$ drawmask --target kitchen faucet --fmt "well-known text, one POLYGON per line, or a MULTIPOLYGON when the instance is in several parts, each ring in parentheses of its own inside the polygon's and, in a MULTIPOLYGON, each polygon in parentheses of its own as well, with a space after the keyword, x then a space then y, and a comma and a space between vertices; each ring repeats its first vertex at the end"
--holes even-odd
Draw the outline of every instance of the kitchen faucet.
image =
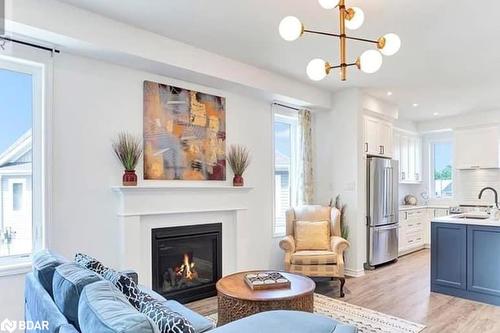
POLYGON ((497 209, 499 208, 498 195, 497 191, 494 188, 490 187, 484 187, 480 192, 478 198, 481 199, 482 195, 485 190, 490 190, 494 193, 495 197, 495 205, 497 209))

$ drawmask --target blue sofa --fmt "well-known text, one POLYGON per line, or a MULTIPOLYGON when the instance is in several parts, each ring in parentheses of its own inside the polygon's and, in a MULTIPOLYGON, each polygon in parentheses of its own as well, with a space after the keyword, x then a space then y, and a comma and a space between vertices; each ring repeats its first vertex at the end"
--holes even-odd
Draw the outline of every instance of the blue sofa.
MULTIPOLYGON (((25 282, 25 319, 29 321, 48 322, 48 330, 27 330, 27 332, 46 333, 80 333, 159 333, 158 328, 143 314, 136 310, 113 284, 94 273, 73 263, 69 263, 63 258, 55 259, 52 255, 45 253, 36 260, 32 273, 27 274, 25 282)), ((242 333, 259 332, 288 333, 292 332, 303 333, 353 333, 357 332, 355 327, 340 324, 331 318, 303 312, 291 311, 271 311, 261 313, 215 328, 212 321, 173 300, 167 300, 153 291, 143 287, 143 291, 163 302, 172 310, 182 314, 193 326, 196 332, 224 333, 235 332, 242 333)))

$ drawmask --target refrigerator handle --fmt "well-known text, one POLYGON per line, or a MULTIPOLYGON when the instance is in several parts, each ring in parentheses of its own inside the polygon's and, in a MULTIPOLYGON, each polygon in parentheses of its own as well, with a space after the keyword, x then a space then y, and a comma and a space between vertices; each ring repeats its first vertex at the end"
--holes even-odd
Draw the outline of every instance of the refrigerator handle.
POLYGON ((390 204, 390 209, 389 214, 392 218, 395 214, 394 213, 394 184, 393 177, 394 171, 392 167, 390 168, 389 169, 389 182, 390 196, 389 200, 390 204))
POLYGON ((388 192, 387 194, 388 188, 388 168, 384 168, 383 190, 383 216, 384 218, 388 217, 388 192))
POLYGON ((394 193, 393 184, 394 186, 393 177, 393 167, 385 167, 384 170, 384 185, 383 194, 384 192, 383 199, 383 214, 385 218, 391 217, 395 216, 394 211, 394 206, 393 201, 394 197, 394 193))

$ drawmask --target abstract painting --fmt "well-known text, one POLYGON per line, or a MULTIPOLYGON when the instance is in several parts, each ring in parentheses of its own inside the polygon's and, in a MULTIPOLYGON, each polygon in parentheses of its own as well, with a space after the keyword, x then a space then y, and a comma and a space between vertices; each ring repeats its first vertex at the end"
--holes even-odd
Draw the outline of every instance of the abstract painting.
POLYGON ((225 118, 225 98, 182 88, 144 80, 144 179, 149 180, 213 180, 220 181, 226 179, 225 144, 226 137, 225 118))

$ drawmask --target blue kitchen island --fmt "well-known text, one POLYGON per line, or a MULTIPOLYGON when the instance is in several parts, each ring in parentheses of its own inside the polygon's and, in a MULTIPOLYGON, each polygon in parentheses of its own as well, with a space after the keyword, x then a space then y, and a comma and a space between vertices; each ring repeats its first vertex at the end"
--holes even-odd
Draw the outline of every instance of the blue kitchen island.
POLYGON ((454 215, 433 219, 431 225, 431 291, 497 305, 500 305, 500 222, 473 215, 454 215))

